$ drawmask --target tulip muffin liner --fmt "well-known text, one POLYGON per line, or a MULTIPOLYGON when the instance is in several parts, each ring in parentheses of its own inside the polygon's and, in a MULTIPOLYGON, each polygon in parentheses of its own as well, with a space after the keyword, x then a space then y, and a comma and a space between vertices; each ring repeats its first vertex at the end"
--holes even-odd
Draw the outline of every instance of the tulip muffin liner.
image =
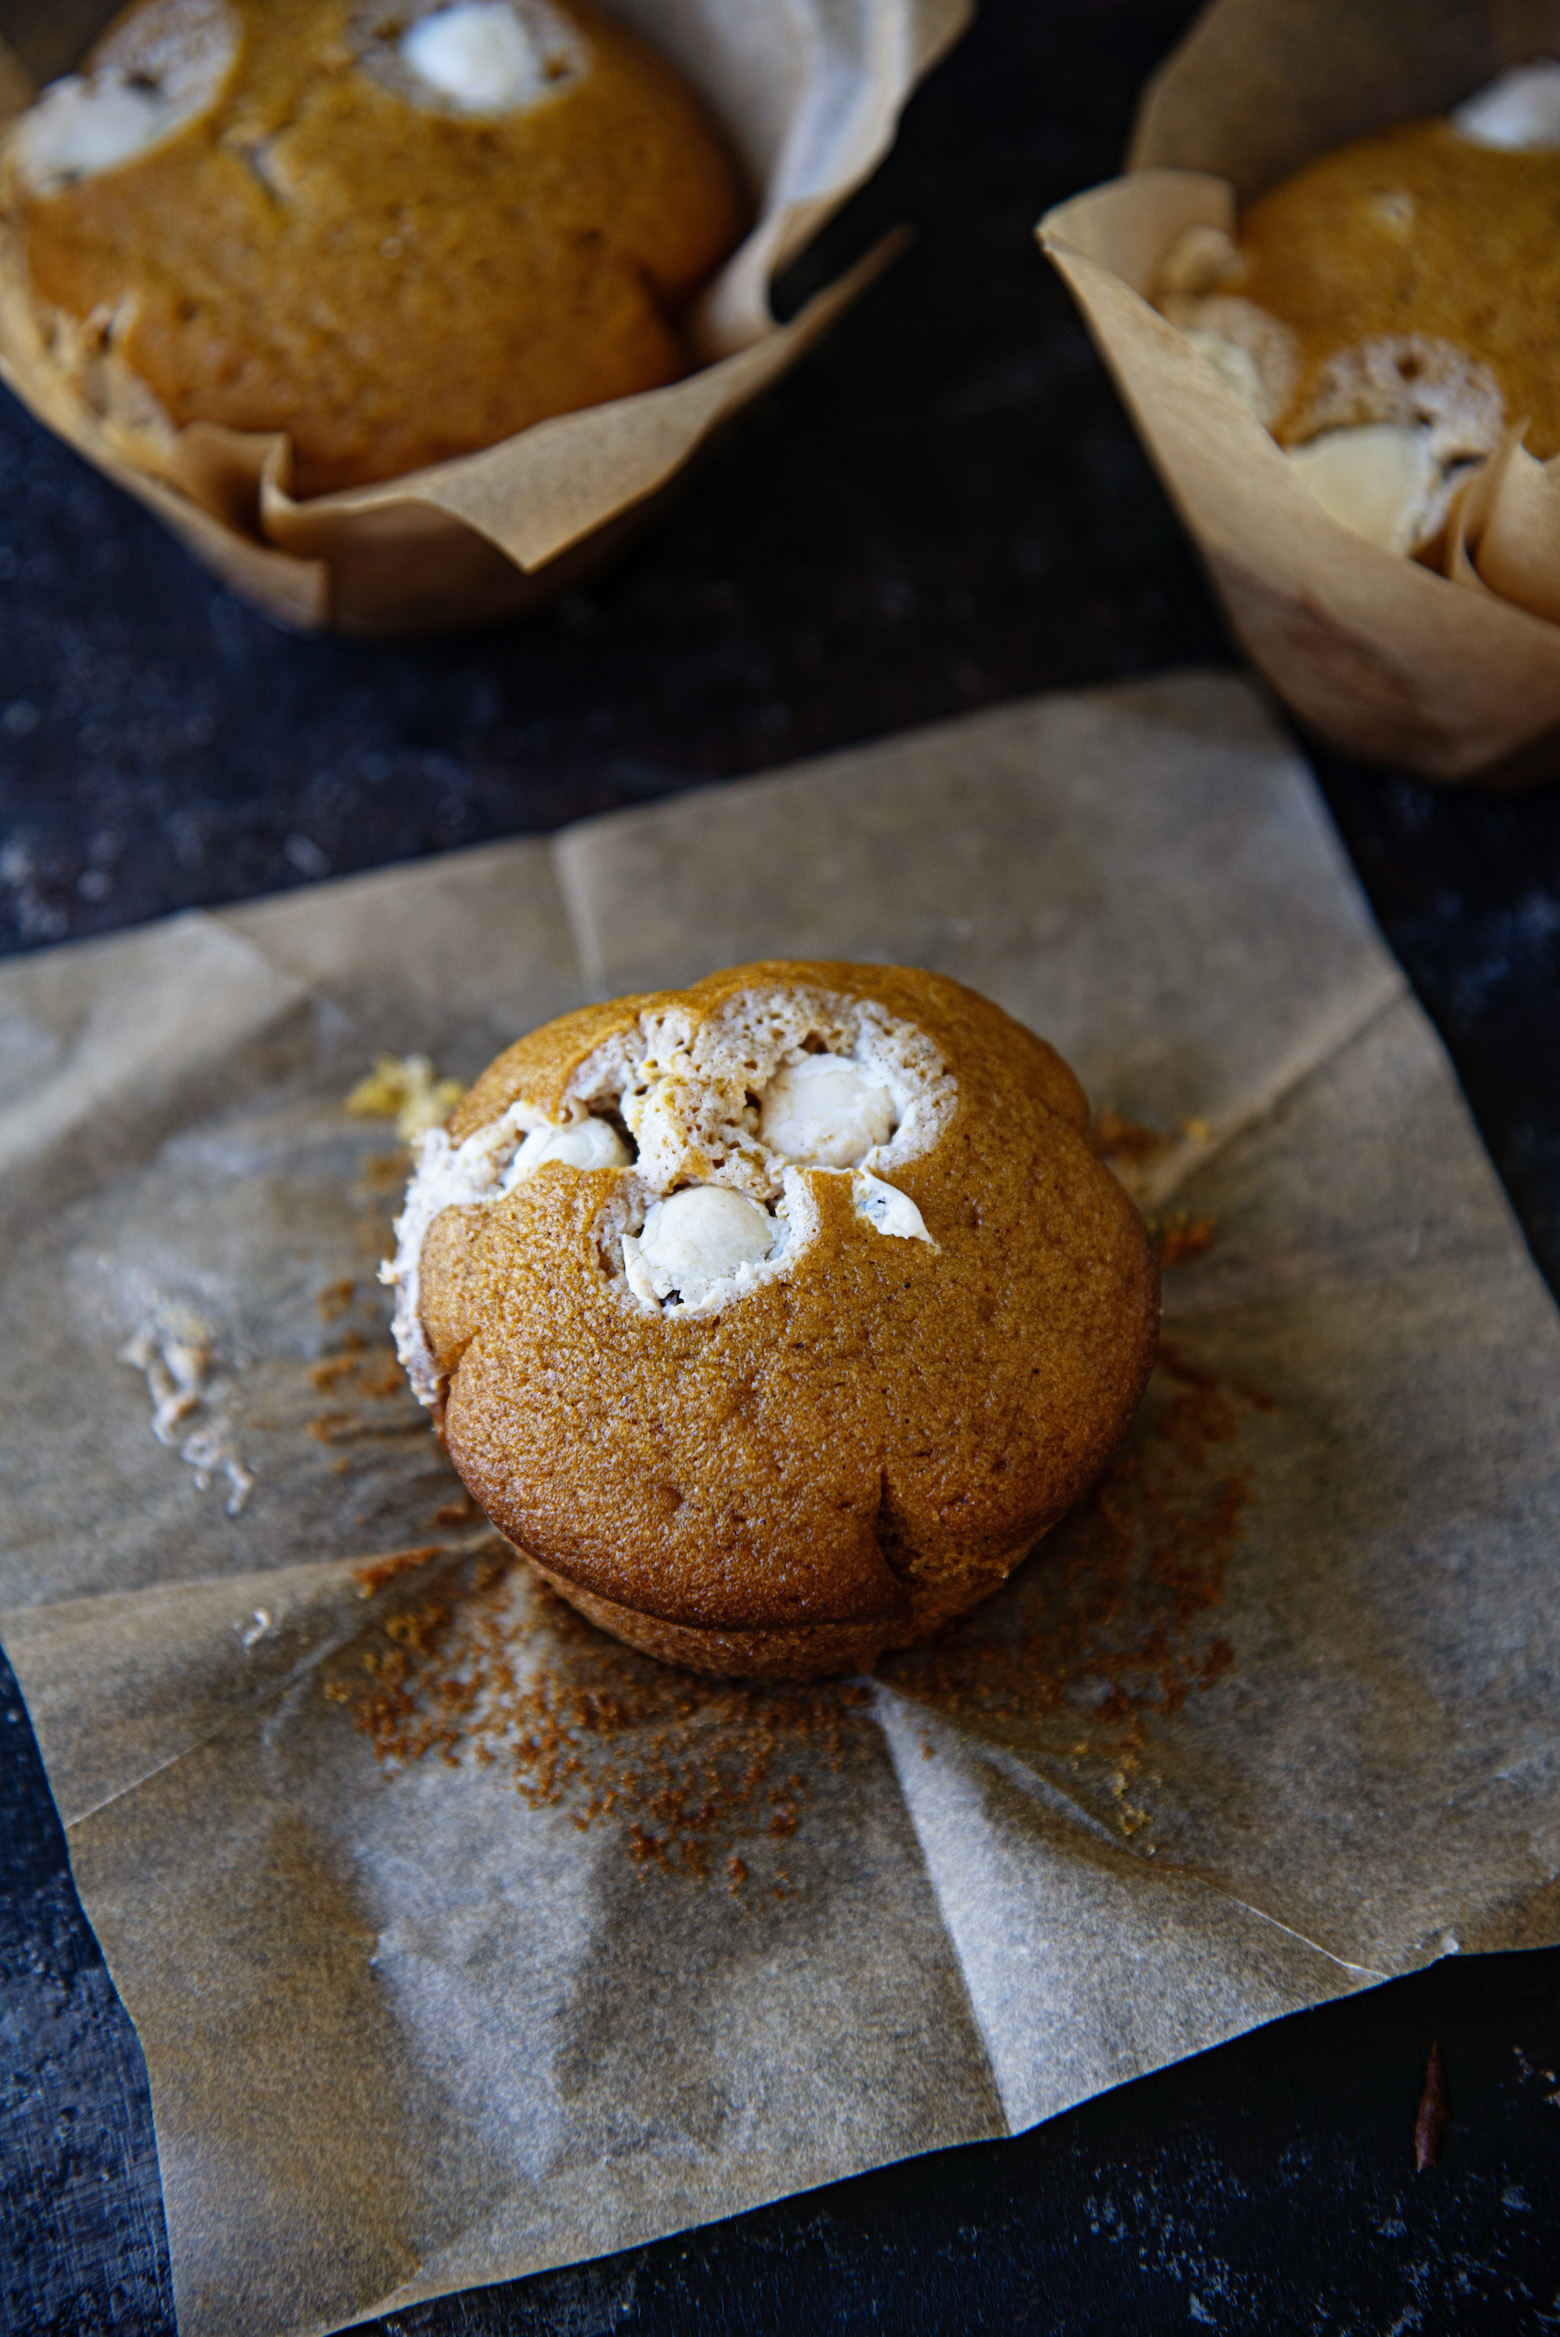
POLYGON ((1069 285, 1245 650, 1303 722, 1346 748, 1450 782, 1482 777, 1516 784, 1549 776, 1560 707, 1560 473, 1524 452, 1518 428, 1462 492, 1446 535, 1444 573, 1381 548, 1347 529, 1320 505, 1276 441, 1202 355, 1149 301, 1169 252, 1190 226, 1234 229, 1239 204, 1323 152, 1397 122, 1442 113, 1541 44, 1537 20, 1478 0, 1427 0, 1408 27, 1393 0, 1318 0, 1298 11, 1277 0, 1215 0, 1144 93, 1124 176, 1051 210, 1037 228, 1040 244, 1069 285))
MULTIPOLYGON (((894 253, 891 237, 782 324, 769 305, 773 280, 886 155, 911 89, 968 25, 969 0, 622 0, 617 10, 668 54, 713 106, 757 194, 753 229, 700 297, 688 326, 703 365, 676 384, 549 419, 481 451, 364 488, 296 500, 288 438, 194 424, 160 455, 102 399, 95 406, 49 354, 30 306, 18 254, 0 241, 0 376, 35 416, 149 508, 236 591, 291 627, 385 635, 443 630, 531 610, 597 569, 646 524, 703 446, 814 344, 894 253)), ((34 83, 71 69, 82 43, 49 51, 50 19, 18 56, 0 46, 0 117, 21 107, 34 83)))

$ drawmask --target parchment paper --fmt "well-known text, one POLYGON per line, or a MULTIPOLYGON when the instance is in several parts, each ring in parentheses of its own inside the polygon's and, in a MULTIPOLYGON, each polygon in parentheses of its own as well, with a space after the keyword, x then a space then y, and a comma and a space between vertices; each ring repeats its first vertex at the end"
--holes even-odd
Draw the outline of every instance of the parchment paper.
POLYGON ((1246 650, 1286 700, 1316 729, 1355 750, 1450 780, 1497 771, 1508 783, 1552 776, 1552 754, 1531 752, 1560 726, 1560 553, 1548 527, 1560 487, 1533 458, 1510 453, 1477 488, 1443 576, 1356 537, 1319 506, 1276 443, 1207 362, 1147 303, 1167 252, 1194 221, 1232 228, 1238 203, 1290 173, 1310 157, 1395 121, 1444 112, 1508 64, 1560 51, 1560 10, 1549 0, 1431 0, 1407 13, 1397 0, 1214 0, 1146 91, 1124 177, 1055 208, 1039 223, 1040 242, 1071 288, 1246 650))
POLYGON ((1307 777, 1241 682, 1192 674, 1020 705, 650 809, 12 963, 0 973, 5 1310, 15 1357, 0 1427, 0 1624, 42 1743, 83 1899, 147 2049, 183 2337, 321 2330, 420 2297, 606 2251, 905 2154, 1005 2132, 1256 2024, 1453 1952, 1560 1938, 1555 1560, 1560 1528, 1560 1328, 1432 1034, 1375 934, 1307 777), (1166 1359, 1112 1479, 963 1632, 863 1689, 715 1691, 616 1650, 509 1578, 450 1612, 508 1615, 532 1745, 483 1765, 461 1720, 424 1758, 378 1760, 361 1704, 481 1547, 438 1450, 384 1362, 373 1266, 396 1176, 392 1134, 339 1103, 375 1051, 420 1049, 467 1076, 508 1036, 574 1001, 779 951, 922 962, 973 982, 1054 1039, 1078 1067, 1166 1244, 1166 1359), (198 1316, 209 1353, 197 1405, 156 1441, 144 1371, 118 1358, 139 1331, 176 1362, 198 1316), (547 1773, 546 1699, 572 1729, 577 1772, 547 1773), (361 1559, 422 1551, 399 1573, 361 1559))
MULTIPOLYGON (((287 439, 200 425, 181 433, 171 460, 90 407, 48 359, 21 288, 20 264, 0 246, 0 376, 40 419, 153 511, 233 588, 290 625, 388 635, 446 628, 533 608, 599 566, 651 516, 657 500, 706 442, 814 343, 898 248, 892 237, 782 326, 768 305, 772 280, 885 156, 912 88, 969 22, 970 0, 614 0, 616 11, 654 42, 710 100, 755 188, 759 215, 749 235, 702 296, 690 330, 705 364, 680 383, 544 421, 490 448, 376 486, 294 501, 287 439)), ((22 101, 28 83, 68 71, 121 0, 39 9, 33 0, 0 0, 0 121, 22 101)))

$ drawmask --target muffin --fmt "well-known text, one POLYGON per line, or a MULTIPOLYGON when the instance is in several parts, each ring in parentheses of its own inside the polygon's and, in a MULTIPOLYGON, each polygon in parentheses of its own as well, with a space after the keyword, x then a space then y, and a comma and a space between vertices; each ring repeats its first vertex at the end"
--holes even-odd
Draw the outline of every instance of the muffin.
POLYGON ((299 496, 368 484, 485 447, 550 416, 669 383, 689 369, 678 319, 742 232, 744 195, 718 129, 693 91, 643 41, 581 0, 144 0, 114 21, 78 75, 50 87, 7 136, 3 195, 11 258, 56 366, 143 443, 143 460, 167 463, 177 432, 197 422, 290 436, 299 496))
POLYGON ((1158 1278, 1141 1219, 1086 1143, 1087 1103, 1054 1050, 986 1000, 944 977, 882 966, 768 962, 720 973, 686 991, 630 997, 561 1018, 507 1050, 423 1145, 384 1277, 395 1285, 398 1350, 470 1493, 568 1601, 632 1646, 701 1670, 775 1681, 856 1670, 938 1629, 988 1595, 1091 1482, 1130 1422, 1156 1351, 1158 1278))
POLYGON ((1233 237, 1208 224, 1191 228, 1167 256, 1155 302, 1193 340, 1286 449, 1318 499, 1355 531, 1401 553, 1434 555, 1456 492, 1515 425, 1541 460, 1560 452, 1560 65, 1516 68, 1447 117, 1402 125, 1322 156, 1249 204, 1233 237))

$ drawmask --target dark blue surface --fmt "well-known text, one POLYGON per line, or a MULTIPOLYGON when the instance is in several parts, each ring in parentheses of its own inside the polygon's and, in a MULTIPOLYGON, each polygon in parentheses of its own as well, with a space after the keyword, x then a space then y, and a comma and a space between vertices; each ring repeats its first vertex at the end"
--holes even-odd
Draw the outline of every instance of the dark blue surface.
POLYGON ((1244 2332, 1534 2331, 1555 2328, 1560 2191, 1553 2051, 1560 2042, 1560 1981, 1552 1955, 1473 1959, 1290 2021, 1106 2097, 1021 2139, 942 2154, 573 2272, 497 2288, 362 2325, 402 2337, 622 2331, 626 2337, 728 2337, 878 2330, 941 2337, 972 2331, 1099 2337, 1202 2328, 1244 2332), (1429 2035, 1442 2037, 1457 2121, 1437 2171, 1415 2175, 1411 2135, 1429 2035))
MULTIPOLYGON (((139 513, 0 398, 0 945, 19 949, 565 819, 1032 691, 1229 655, 1196 568, 1068 305, 1030 240, 1040 209, 1115 167, 1137 86, 1192 11, 1180 0, 987 0, 980 26, 915 105, 892 161, 795 282, 793 297, 899 218, 916 224, 915 249, 826 346, 703 467, 666 523, 621 570, 532 626, 392 650, 289 639, 231 600, 139 513)), ((1016 2330, 1107 2337, 1190 2329, 1344 2332, 1560 2330, 1560 2080, 1560 1953, 1460 1961, 1261 2032, 1068 2114, 1026 2139, 922 2160, 590 2267, 420 2308, 379 2326, 434 2335, 759 2332, 1016 2330), (1441 2039, 1455 2118, 1441 2169, 1415 2177, 1411 2134, 1427 2049, 1441 2039)), ((172 2330, 141 2056, 76 1901, 35 1748, 7 1673, 0 1694, 5 2236, 0 2301, 6 2331, 172 2330)), ((1444 1035, 1540 1259, 1560 1286, 1560 791, 1450 794, 1320 752, 1317 771, 1385 930, 1444 1035)))
POLYGON ((0 2168, 6 2246, 0 2260, 0 2325, 8 2332, 58 2332, 60 2337, 172 2330, 173 2315, 150 2104, 140 2043, 113 1987, 71 1880, 64 1838, 14 1676, 0 1655, 0 2038, 4 2051, 0 2168))

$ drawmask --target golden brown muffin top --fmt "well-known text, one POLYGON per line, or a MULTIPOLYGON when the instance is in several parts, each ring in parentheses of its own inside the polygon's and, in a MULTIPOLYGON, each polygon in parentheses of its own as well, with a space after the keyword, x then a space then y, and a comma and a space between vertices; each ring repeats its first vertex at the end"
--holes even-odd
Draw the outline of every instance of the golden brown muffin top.
MULTIPOLYGON (((537 102, 503 114, 466 113, 419 86, 400 64, 395 36, 418 11, 331 0, 182 0, 191 38, 229 37, 235 57, 214 101, 143 154, 50 193, 13 189, 34 300, 75 318, 114 317, 113 345, 179 427, 196 420, 292 434, 303 495, 385 478, 492 443, 544 417, 667 382, 687 369, 674 318, 737 240, 744 208, 734 168, 708 112, 668 63, 585 0, 546 0, 542 14, 563 26, 575 60, 537 102)), ((96 47, 88 66, 110 61, 146 12, 132 8, 96 47)))
POLYGON ((1244 267, 1221 287, 1289 325, 1298 340, 1299 369, 1287 407, 1274 421, 1275 436, 1286 443, 1316 427, 1308 418, 1327 366, 1340 353, 1372 338, 1419 336, 1451 344, 1484 363, 1500 385, 1509 419, 1532 418, 1527 443, 1544 460, 1560 450, 1560 151, 1500 149, 1475 143, 1444 120, 1405 125, 1323 156, 1255 200, 1240 218, 1239 247, 1244 267))
MULTIPOLYGON (((1157 1282, 1141 1219, 1087 1146, 1083 1092, 1055 1051, 984 998, 941 976, 878 965, 764 963, 717 975, 687 991, 622 1000, 562 1019, 501 1055, 453 1117, 450 1141, 474 1140, 514 1109, 555 1121, 582 1107, 624 1118, 612 1066, 639 1085, 640 1129, 654 1114, 635 1064, 649 1034, 667 1078, 700 1055, 700 1034, 814 998, 819 1040, 874 1014, 900 1052, 914 1104, 892 1139, 864 1159, 919 1216, 920 1236, 886 1234, 863 1208, 860 1170, 786 1169, 790 1240, 740 1291, 712 1309, 646 1302, 623 1270, 635 1169, 544 1166, 492 1202, 444 1208, 420 1243, 419 1321, 446 1389, 445 1435, 459 1472, 497 1524, 568 1582, 625 1610, 710 1630, 872 1623, 882 1644, 914 1638, 984 1596, 1090 1481, 1126 1427, 1150 1367, 1157 1329, 1157 1282)), ((690 1113, 696 1136, 679 1163, 666 1151, 667 1190, 718 1175, 735 1191, 764 1191, 765 1163, 746 1159, 730 1126, 690 1113)), ((786 1021, 787 1060, 814 1034, 786 1021)), ((772 1076, 756 1047, 755 1080, 772 1076)))

